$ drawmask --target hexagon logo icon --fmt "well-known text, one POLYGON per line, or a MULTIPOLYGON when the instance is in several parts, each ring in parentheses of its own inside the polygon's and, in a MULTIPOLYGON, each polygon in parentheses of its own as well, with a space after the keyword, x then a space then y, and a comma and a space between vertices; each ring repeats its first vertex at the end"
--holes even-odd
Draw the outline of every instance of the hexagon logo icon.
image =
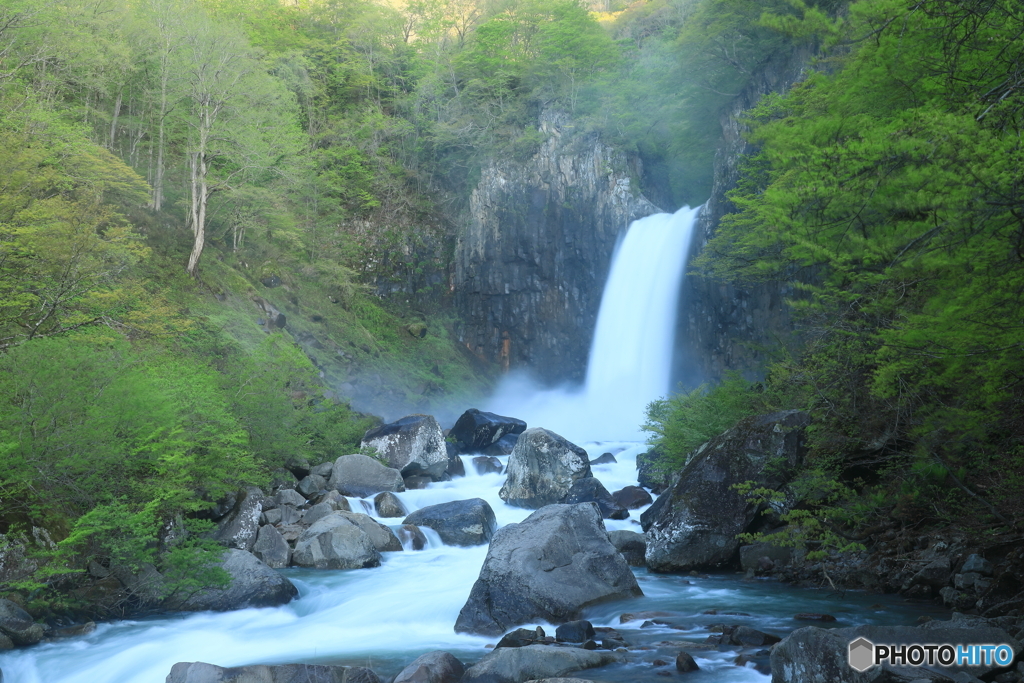
POLYGON ((848 663, 851 667, 859 672, 863 672, 870 668, 874 665, 874 644, 862 636, 849 643, 848 663))

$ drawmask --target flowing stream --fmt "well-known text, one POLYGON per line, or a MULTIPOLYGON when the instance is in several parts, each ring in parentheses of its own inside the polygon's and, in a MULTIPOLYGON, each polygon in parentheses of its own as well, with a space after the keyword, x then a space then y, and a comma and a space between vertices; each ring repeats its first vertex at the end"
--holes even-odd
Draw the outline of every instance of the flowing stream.
MULTIPOLYGON (((223 666, 298 662, 370 666, 386 681, 419 655, 432 650, 447 650, 469 665, 484 656, 496 639, 454 633, 453 626, 486 556, 486 546, 463 548, 443 546, 436 534, 425 528, 430 544, 425 550, 386 553, 380 568, 341 571, 283 570, 299 588, 299 597, 286 606, 219 613, 175 614, 103 624, 87 636, 5 653, 0 658, 5 683, 160 683, 178 661, 204 661, 223 666)), ((684 209, 674 215, 661 214, 634 222, 618 249, 602 304, 585 389, 579 392, 551 391, 516 397, 517 384, 507 384, 491 406, 574 439, 594 458, 611 451, 618 463, 594 466, 594 473, 610 492, 636 482, 635 456, 645 451, 637 431, 647 402, 667 393, 676 298, 696 210, 684 209)), ((923 608, 864 594, 801 590, 766 581, 745 581, 734 575, 701 576, 659 575, 635 569, 644 597, 602 604, 584 611, 594 625, 615 627, 638 650, 629 662, 577 674, 593 681, 662 681, 655 659, 671 662, 681 643, 702 643, 709 634, 708 627, 716 623, 741 623, 781 636, 805 624, 792 619, 800 612, 825 612, 837 617, 836 627, 861 623, 911 623, 923 608), (646 610, 670 611, 677 615, 671 626, 644 626, 641 618, 620 623, 622 614, 646 610), (704 614, 707 610, 744 613, 727 616, 704 614)), ((397 494, 409 511, 441 502, 479 497, 489 502, 500 526, 523 520, 531 511, 506 506, 497 495, 505 475, 475 473, 470 456, 464 456, 467 477, 397 494)), ((750 665, 736 665, 736 650, 711 648, 692 652, 701 670, 687 677, 693 682, 768 681, 750 665)), ((605 520, 608 529, 639 530, 639 509, 626 521, 605 520)), ((372 502, 350 499, 352 510, 373 513, 372 502)), ((396 529, 399 519, 378 519, 396 529)))

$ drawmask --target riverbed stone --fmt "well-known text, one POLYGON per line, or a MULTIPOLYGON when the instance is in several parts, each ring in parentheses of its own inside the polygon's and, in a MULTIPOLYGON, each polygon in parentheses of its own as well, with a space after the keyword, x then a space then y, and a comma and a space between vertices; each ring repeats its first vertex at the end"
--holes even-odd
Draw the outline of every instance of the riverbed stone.
POLYGON ((926 668, 909 666, 895 666, 885 663, 860 674, 849 666, 849 644, 862 637, 874 644, 899 645, 936 643, 965 644, 1009 644, 1017 653, 1021 645, 1002 629, 987 625, 952 620, 930 622, 921 627, 897 626, 862 626, 834 629, 804 627, 793 632, 772 648, 771 657, 772 683, 869 683, 875 681, 902 683, 923 679, 927 681, 947 681, 963 674, 986 678, 999 668, 994 666, 959 666, 926 668))
POLYGON ((594 477, 584 477, 574 481, 562 502, 569 504, 588 502, 593 502, 597 504, 602 514, 603 518, 608 519, 621 520, 629 517, 629 512, 617 503, 599 480, 594 477))
POLYGON ((306 498, 293 489, 281 489, 275 494, 274 499, 278 506, 290 505, 296 508, 305 505, 307 502, 306 498))
POLYGON ((503 471, 504 467, 502 463, 497 457, 489 456, 474 456, 471 462, 474 468, 479 475, 491 474, 494 473, 499 474, 503 471))
POLYGON ((534 512, 521 523, 506 525, 494 534, 480 573, 455 625, 455 631, 498 636, 517 624, 541 620, 555 624, 579 619, 583 607, 602 601, 643 595, 635 578, 622 556, 609 541, 599 510, 594 502, 574 505, 551 505, 534 512))
POLYGON ((252 553, 237 549, 228 549, 217 565, 226 571, 232 580, 225 588, 206 588, 180 602, 172 597, 168 604, 169 608, 189 611, 224 611, 256 607, 267 607, 285 604, 297 596, 298 591, 291 581, 262 562, 252 553))
POLYGON ((994 569, 993 564, 983 557, 977 554, 972 554, 968 556, 960 570, 960 573, 977 573, 986 576, 992 576, 994 569))
POLYGON ((484 544, 491 540, 497 528, 497 524, 493 510, 485 500, 477 498, 427 506, 412 513, 403 520, 403 524, 411 524, 428 527, 436 531, 446 545, 469 546, 484 544))
POLYGON ((250 551, 256 541, 257 532, 259 528, 259 520, 262 512, 263 492, 257 487, 247 487, 244 491, 240 491, 236 496, 234 505, 219 521, 213 535, 214 539, 226 546, 243 550, 250 551))
POLYGON ((522 433, 508 461, 507 478, 498 495, 508 504, 518 507, 538 509, 544 506, 563 502, 576 480, 592 476, 589 461, 585 450, 551 431, 541 428, 532 428, 522 433))
POLYGON ((461 683, 524 683, 529 680, 559 677, 578 671, 604 666, 621 660, 621 656, 614 652, 577 648, 535 644, 516 648, 505 648, 495 649, 466 671, 461 683))
POLYGON ((297 540, 292 557, 293 564, 304 567, 311 567, 319 569, 353 569, 379 566, 381 562, 381 555, 366 532, 343 515, 352 513, 335 512, 321 519, 300 534, 297 540))
POLYGON ((327 479, 318 474, 309 474, 300 481, 296 488, 297 491, 308 499, 314 497, 314 495, 327 488, 327 479))
POLYGON ((466 476, 465 465, 456 447, 451 442, 446 439, 445 444, 448 460, 448 462, 445 473, 449 479, 466 476))
POLYGON ((401 473, 396 469, 387 467, 373 458, 360 454, 342 455, 336 460, 328 486, 344 495, 361 498, 384 491, 400 492, 406 490, 401 473))
POLYGON ((644 535, 630 530, 614 530, 608 532, 609 540, 630 566, 645 566, 646 540, 644 535))
POLYGON ((433 651, 420 656, 402 670, 392 683, 460 683, 465 670, 463 663, 451 654, 443 651, 433 651))
POLYGON ((382 425, 367 431, 360 446, 376 449, 389 466, 400 471, 403 477, 418 475, 425 475, 436 481, 441 479, 448 466, 448 456, 441 427, 433 416, 416 414, 404 417, 394 422, 382 425))
POLYGON ((506 434, 498 440, 484 448, 480 450, 481 455, 488 456, 503 456, 510 455, 514 449, 520 435, 518 434, 506 434))
POLYGON ((556 629, 555 635, 556 641, 560 642, 581 643, 591 639, 595 638, 596 634, 592 623, 586 620, 576 620, 559 625, 556 629))
POLYGON ((278 530, 274 526, 267 525, 260 527, 252 552, 258 559, 272 569, 279 569, 289 566, 291 558, 291 549, 278 530))
POLYGON ((612 493, 612 497, 616 504, 625 509, 630 510, 638 509, 642 507, 653 503, 653 498, 646 490, 638 486, 634 486, 630 485, 612 493))
POLYGON ((391 492, 381 492, 374 497, 374 508, 377 516, 385 518, 394 518, 407 516, 408 512, 401 500, 391 492))
POLYGON ((342 511, 338 511, 332 514, 338 515, 360 528, 370 539, 376 549, 380 552, 391 552, 403 550, 402 544, 392 530, 388 527, 375 520, 367 514, 342 511))
POLYGON ((479 453, 484 449, 497 442, 506 435, 510 434, 517 435, 526 431, 527 423, 516 418, 501 416, 494 413, 481 411, 475 408, 468 410, 461 415, 450 431, 449 435, 461 453, 479 453))
POLYGON ((420 530, 418 526, 411 524, 404 524, 397 530, 396 534, 404 548, 416 551, 424 549, 428 543, 425 534, 420 530))
POLYGON ((362 667, 298 664, 272 665, 256 665, 227 668, 201 662, 179 662, 174 665, 164 683, 381 683, 381 679, 370 669, 362 667))
POLYGON ((737 484, 751 480, 764 487, 778 489, 789 481, 803 454, 804 429, 811 423, 809 415, 797 409, 743 419, 734 427, 703 445, 693 453, 671 486, 640 518, 647 540, 646 561, 649 568, 660 573, 724 566, 736 556, 740 543, 736 536, 748 530, 762 507, 749 501, 733 487, 737 484))

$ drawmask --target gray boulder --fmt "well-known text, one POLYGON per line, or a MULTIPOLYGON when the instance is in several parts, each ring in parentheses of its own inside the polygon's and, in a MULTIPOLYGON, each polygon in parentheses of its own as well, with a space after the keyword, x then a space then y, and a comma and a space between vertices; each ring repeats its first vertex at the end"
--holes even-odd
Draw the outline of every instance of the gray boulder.
POLYGON ((472 465, 478 474, 482 475, 494 473, 499 474, 503 471, 504 466, 498 458, 493 456, 475 456, 472 460, 472 465))
POLYGON ((296 488, 298 492, 307 498, 311 498, 320 491, 326 489, 327 485, 327 479, 319 474, 309 474, 300 481, 296 488))
POLYGON ((45 634, 44 627, 40 624, 34 622, 31 616, 15 603, 6 599, 0 599, 0 636, 5 636, 15 646, 26 646, 33 645, 41 641, 45 634))
POLYGON ((274 526, 267 525, 260 527, 252 552, 255 557, 272 569, 277 569, 289 566, 291 557, 291 549, 278 530, 274 526))
POLYGON ((573 504, 587 502, 597 503, 604 519, 622 520, 629 517, 629 511, 617 503, 599 480, 594 477, 586 477, 575 480, 563 500, 567 504, 573 504))
POLYGON ((226 571, 232 580, 226 588, 208 588, 182 599, 172 595, 168 600, 168 607, 189 611, 224 611, 254 607, 267 607, 285 604, 298 595, 297 589, 288 579, 266 565, 249 552, 237 549, 228 549, 217 565, 226 571))
POLYGON ((292 557, 293 565, 323 569, 345 569, 362 568, 380 566, 381 556, 370 537, 358 526, 342 515, 351 513, 336 512, 321 519, 299 535, 292 557))
POLYGON ((742 420, 736 426, 705 444, 693 453, 670 487, 640 518, 647 539, 646 562, 651 570, 663 572, 681 571, 701 567, 719 567, 731 561, 737 553, 740 543, 735 536, 748 530, 761 508, 736 491, 732 486, 749 480, 769 488, 779 488, 788 481, 802 457, 804 429, 810 424, 810 417, 802 411, 791 410, 742 420))
POLYGON ((383 465, 375 459, 359 454, 341 456, 337 459, 328 485, 344 495, 362 498, 383 491, 404 491, 405 487, 401 473, 397 470, 383 465))
POLYGON ((403 477, 418 475, 425 475, 436 481, 441 479, 448 466, 448 455, 442 430, 435 419, 428 415, 411 415, 394 422, 382 425, 366 432, 361 443, 363 447, 375 448, 391 467, 400 470, 403 477))
POLYGON ((326 480, 329 479, 333 470, 334 461, 326 461, 310 468, 310 474, 321 476, 326 480))
POLYGON ((486 456, 503 456, 511 454, 519 438, 519 434, 506 434, 497 441, 482 449, 480 453, 486 456))
POLYGON ((410 524, 427 527, 436 531, 446 545, 467 546, 479 545, 489 542, 497 529, 495 514, 487 502, 479 498, 455 501, 425 507, 412 513, 403 520, 403 524, 410 524))
POLYGON ((986 576, 993 576, 994 567, 992 563, 978 554, 970 554, 960 569, 960 573, 977 573, 986 576))
POLYGON ((651 504, 653 500, 652 496, 643 488, 636 486, 627 486, 613 493, 612 497, 619 506, 628 510, 636 509, 651 504))
POLYGON ((257 665, 227 668, 201 662, 179 662, 173 666, 164 683, 381 683, 381 679, 370 669, 363 667, 357 667, 299 664, 272 665, 257 665))
POLYGON ((403 551, 401 542, 390 528, 378 522, 368 515, 361 513, 338 511, 334 515, 339 515, 362 530, 369 538, 376 549, 380 552, 403 551))
POLYGON ((448 652, 440 651, 423 654, 402 670, 392 683, 460 683, 465 670, 463 663, 448 652))
POLYGON ((236 496, 235 503, 231 509, 218 523, 213 535, 214 539, 228 547, 250 551, 255 543, 262 509, 263 494, 261 490, 255 487, 247 487, 244 491, 240 491, 236 496))
POLYGON ((484 449, 494 444, 507 435, 517 435, 523 433, 527 426, 524 421, 474 409, 470 409, 463 413, 450 431, 449 436, 454 439, 455 445, 461 453, 479 453, 484 449))
POLYGON ((644 535, 630 530, 616 530, 608 532, 609 540, 630 566, 645 566, 646 544, 646 540, 644 535))
POLYGON ((466 477, 465 466, 460 456, 457 448, 450 442, 446 439, 445 444, 448 460, 448 464, 446 470, 446 474, 449 479, 457 477, 466 477))
POLYGON ((425 534, 420 530, 418 526, 411 524, 403 524, 396 533, 396 535, 402 543, 403 547, 416 551, 424 549, 428 543, 425 534))
POLYGON ((408 512, 401 500, 391 492, 381 492, 374 497, 374 506, 377 516, 387 518, 394 518, 407 516, 408 512))
POLYGON ((555 647, 547 645, 529 645, 524 647, 496 649, 482 658, 478 663, 466 670, 461 683, 524 683, 531 680, 558 677, 577 671, 604 666, 620 661, 621 657, 614 652, 585 650, 580 648, 566 647, 555 647))
POLYGON ((281 489, 274 495, 274 500, 278 506, 289 505, 297 508, 298 507, 306 504, 306 498, 293 489, 281 489))
POLYGON ((455 631, 498 636, 518 624, 540 620, 555 624, 579 619, 581 610, 588 605, 607 600, 642 595, 633 573, 609 540, 597 504, 586 503, 575 505, 551 505, 534 512, 521 523, 507 525, 494 533, 480 574, 455 624, 455 631))
POLYGON ((536 509, 549 505, 563 502, 576 480, 591 476, 589 460, 585 450, 554 433, 542 428, 528 429, 521 434, 512 453, 509 457, 507 468, 507 478, 499 493, 502 500, 513 506, 536 509))
POLYGON ((807 627, 796 630, 773 647, 771 653, 772 683, 908 683, 912 681, 949 681, 958 675, 968 674, 979 677, 988 676, 998 669, 994 666, 895 666, 885 663, 860 673, 849 666, 849 645, 862 636, 875 645, 936 644, 1008 644, 1018 652, 1020 645, 1003 630, 996 627, 965 623, 934 621, 923 627, 893 626, 863 626, 835 629, 807 627))
POLYGON ((317 504, 328 503, 332 510, 348 511, 352 511, 350 504, 345 496, 335 490, 328 490, 326 493, 313 499, 313 502, 317 504))

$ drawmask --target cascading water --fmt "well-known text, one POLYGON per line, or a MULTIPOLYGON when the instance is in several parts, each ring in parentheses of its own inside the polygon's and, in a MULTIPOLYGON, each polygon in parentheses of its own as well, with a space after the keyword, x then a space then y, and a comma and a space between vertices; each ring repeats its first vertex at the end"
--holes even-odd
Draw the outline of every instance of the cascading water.
POLYGON ((634 221, 616 248, 602 298, 589 358, 585 385, 580 389, 538 390, 522 377, 513 377, 503 383, 486 409, 497 413, 516 416, 532 425, 542 425, 572 440, 641 440, 640 428, 647 404, 669 392, 678 294, 687 259, 694 225, 700 209, 683 208, 673 214, 656 214, 634 221))
MULTIPOLYGON (((203 661, 223 666, 295 662, 371 666, 385 681, 422 653, 444 649, 470 664, 487 654, 494 639, 454 633, 453 626, 483 563, 487 547, 460 548, 442 545, 436 534, 428 533, 431 543, 424 551, 385 552, 382 567, 343 571, 285 570, 299 588, 300 597, 286 606, 221 613, 174 614, 102 624, 90 635, 0 654, 4 683, 161 683, 175 662, 203 661)), ((667 392, 675 302, 695 211, 687 209, 672 215, 654 216, 635 222, 619 246, 601 309, 584 392, 547 392, 523 404, 530 412, 507 411, 578 441, 594 457, 611 450, 618 462, 593 466, 593 472, 611 492, 636 482, 636 455, 646 449, 634 439, 645 403, 667 392), (593 442, 616 437, 624 442, 593 442)), ((606 603, 586 609, 583 615, 597 626, 615 627, 635 648, 627 662, 584 672, 587 680, 613 682, 659 681, 657 658, 672 660, 681 643, 700 643, 723 617, 703 614, 705 610, 743 610, 728 620, 783 635, 795 627, 792 616, 796 612, 830 612, 840 619, 834 624, 910 622, 921 609, 891 603, 883 613, 867 606, 883 597, 849 594, 841 602, 832 594, 808 592, 774 584, 741 582, 731 577, 687 577, 651 574, 639 568, 635 571, 645 597, 606 603), (670 610, 681 616, 685 625, 644 624, 640 619, 620 623, 620 614, 646 610, 670 610)), ((468 476, 397 494, 409 511, 447 501, 483 497, 493 508, 499 526, 521 521, 532 511, 510 507, 497 497, 504 475, 476 473, 468 455, 463 459, 468 476)), ((694 656, 701 669, 686 676, 695 683, 765 683, 769 677, 747 666, 735 665, 736 653, 695 647, 694 656)), ((638 509, 629 520, 605 520, 607 529, 637 529, 638 509)), ((362 500, 350 500, 352 510, 363 510, 362 500)), ((397 529, 398 519, 377 519, 397 529)))

